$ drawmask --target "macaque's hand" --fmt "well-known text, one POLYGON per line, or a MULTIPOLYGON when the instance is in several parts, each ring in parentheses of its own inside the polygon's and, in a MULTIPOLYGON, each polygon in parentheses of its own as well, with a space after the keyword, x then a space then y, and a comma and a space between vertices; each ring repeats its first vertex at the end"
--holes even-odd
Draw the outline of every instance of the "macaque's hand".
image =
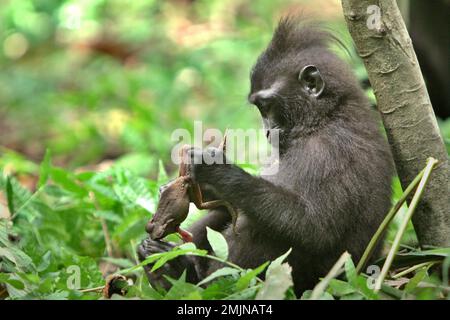
POLYGON ((214 184, 214 180, 218 177, 218 173, 230 166, 227 162, 226 157, 222 149, 213 147, 209 147, 205 149, 191 148, 188 152, 191 162, 191 168, 192 178, 195 183, 201 183, 214 184))
MULTIPOLYGON (((186 280, 191 283, 195 283, 199 281, 197 263, 195 257, 187 256, 179 256, 176 258, 167 262, 157 270, 152 272, 151 270, 155 264, 153 263, 143 266, 148 279, 152 286, 163 288, 169 291, 171 284, 164 276, 168 276, 174 279, 178 279, 185 270, 187 272, 187 276, 186 280)), ((138 259, 142 262, 149 256, 153 254, 171 251, 176 246, 174 243, 155 240, 146 237, 137 248, 138 259)))

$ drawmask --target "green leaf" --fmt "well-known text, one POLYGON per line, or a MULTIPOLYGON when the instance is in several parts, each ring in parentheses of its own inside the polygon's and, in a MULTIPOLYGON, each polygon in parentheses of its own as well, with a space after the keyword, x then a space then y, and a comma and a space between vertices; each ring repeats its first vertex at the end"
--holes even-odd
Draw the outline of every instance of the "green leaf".
POLYGON ((117 223, 121 223, 123 220, 123 218, 115 212, 113 211, 101 210, 97 210, 92 214, 96 217, 105 219, 105 220, 117 223))
POLYGON ((5 273, 0 273, 0 283, 6 283, 10 285, 19 290, 23 290, 25 287, 23 283, 19 280, 10 278, 10 275, 5 273))
POLYGON ((348 294, 341 297, 340 299, 343 300, 363 300, 364 298, 364 296, 357 292, 353 292, 353 293, 348 294))
POLYGON ((11 244, 8 238, 8 224, 11 224, 5 219, 0 219, 0 245, 3 246, 10 246, 11 244))
POLYGON ((217 278, 220 277, 238 274, 239 272, 239 270, 232 268, 228 267, 224 267, 222 268, 217 270, 212 273, 197 284, 199 286, 200 286, 217 278))
POLYGON ((229 277, 222 277, 216 278, 216 280, 210 283, 205 289, 202 293, 203 299, 208 300, 214 300, 223 299, 235 292, 235 284, 237 280, 235 277, 227 276, 229 277))
POLYGON ((357 276, 354 283, 354 287, 358 289, 358 291, 366 297, 366 298, 371 300, 375 300, 379 299, 379 295, 378 294, 374 292, 374 290, 369 288, 368 285, 368 279, 364 278, 361 274, 360 276, 357 276))
POLYGON ((25 273, 20 272, 16 273, 19 277, 27 282, 35 284, 39 284, 41 281, 40 276, 36 274, 26 273, 25 273))
POLYGON ((355 292, 356 290, 353 286, 346 282, 341 280, 335 279, 331 279, 329 283, 329 289, 328 289, 333 296, 341 297, 355 292))
POLYGON ((75 193, 82 197, 87 196, 88 193, 85 189, 75 182, 75 177, 72 177, 71 174, 60 168, 54 167, 53 166, 50 170, 51 176, 55 183, 59 184, 60 185, 68 191, 75 193))
POLYGON ((102 260, 120 267, 121 268, 130 268, 134 266, 133 262, 131 260, 123 258, 119 258, 103 257, 102 260))
MULTIPOLYGON (((442 247, 444 248, 439 248, 427 250, 416 251, 412 251, 404 253, 396 253, 394 261, 392 266, 396 268, 407 267, 421 263, 428 262, 445 259, 445 257, 450 256, 450 247, 442 247)), ((377 260, 376 263, 378 265, 382 265, 385 260, 385 256, 384 258, 377 260)))
POLYGON ((160 160, 159 159, 158 168, 158 177, 157 179, 158 185, 165 183, 168 179, 168 176, 163 164, 164 163, 160 160))
POLYGON ((292 250, 292 248, 290 248, 287 252, 271 262, 266 272, 266 276, 268 276, 270 274, 271 270, 279 267, 284 261, 291 252, 292 250))
POLYGON ((140 285, 139 288, 136 286, 131 286, 130 289, 127 294, 127 297, 131 297, 138 296, 145 299, 158 300, 162 300, 165 296, 153 288, 149 285, 148 286, 148 282, 146 279, 142 279, 142 281, 140 281, 140 285))
POLYGON ((293 286, 293 282, 291 273, 292 269, 288 263, 284 263, 280 265, 275 265, 270 271, 268 268, 266 279, 264 283, 258 293, 256 297, 257 300, 281 300, 285 298, 286 291, 293 286))
POLYGON ((52 292, 54 288, 54 280, 52 277, 48 277, 50 278, 42 279, 38 284, 38 291, 42 293, 48 294, 52 292))
POLYGON ((51 153, 50 149, 47 149, 43 160, 40 166, 39 180, 38 183, 38 189, 47 183, 50 172, 51 164, 51 153))
POLYGON ((260 273, 264 271, 264 269, 268 266, 269 262, 270 261, 268 261, 257 268, 253 270, 251 270, 246 273, 240 278, 236 284, 236 289, 238 290, 242 290, 248 287, 251 281, 257 277, 260 273))
POLYGON ((345 271, 348 282, 354 286, 356 283, 356 281, 357 275, 355 266, 350 256, 346 261, 345 264, 345 271))
POLYGON ((51 262, 51 251, 47 251, 42 257, 40 264, 37 267, 37 271, 40 272, 45 271, 49 266, 51 262))
POLYGON ((181 277, 177 280, 170 279, 169 277, 165 277, 172 283, 172 286, 164 298, 165 300, 186 299, 189 297, 196 299, 202 298, 200 293, 204 290, 203 289, 193 284, 186 282, 186 271, 184 271, 181 277), (193 293, 198 291, 199 295, 193 293))
POLYGON ((54 292, 45 296, 45 299, 48 300, 65 300, 68 298, 69 294, 69 292, 60 290, 58 290, 54 292))
POLYGON ((77 179, 84 182, 88 181, 92 179, 97 175, 99 175, 99 173, 92 171, 84 171, 82 172, 76 173, 75 175, 77 179))
POLYGON ((125 274, 130 273, 142 267, 152 263, 158 260, 164 253, 156 253, 146 257, 146 259, 145 260, 134 266, 128 269, 122 270, 121 269, 120 274, 125 274))
POLYGON ((7 201, 8 209, 10 213, 11 216, 13 216, 15 212, 14 204, 13 199, 13 188, 11 183, 10 176, 7 176, 6 179, 6 189, 7 201))
POLYGON ((202 300, 202 294, 198 291, 195 291, 191 292, 187 295, 182 298, 185 300, 202 300))
POLYGON ((300 300, 310 300, 312 295, 312 290, 306 290, 306 292, 305 290, 300 298, 300 300))
POLYGON ((179 256, 184 255, 188 253, 197 253, 200 255, 204 255, 206 254, 206 250, 202 250, 196 249, 192 250, 192 249, 176 249, 168 252, 162 253, 158 260, 154 265, 151 270, 151 272, 153 272, 160 268, 162 266, 167 262, 174 259, 179 256))
POLYGON ((320 300, 335 300, 333 296, 327 292, 325 291, 319 299, 320 300))
POLYGON ((187 242, 182 244, 178 246, 177 245, 177 249, 186 250, 190 250, 195 251, 197 249, 195 244, 192 242, 187 242))
POLYGON ((447 285, 449 282, 449 278, 450 260, 450 255, 448 256, 447 256, 442 264, 442 281, 444 285, 447 285))
MULTIPOLYGON (((318 300, 335 300, 333 296, 329 293, 325 291, 321 293, 320 297, 318 297, 318 300)), ((310 300, 312 295, 312 290, 306 290, 302 295, 301 300, 310 300)))
POLYGON ((404 293, 410 293, 417 287, 419 283, 427 277, 427 275, 428 267, 422 269, 415 274, 413 278, 410 279, 410 280, 405 287, 404 293))
POLYGON ((222 234, 214 230, 207 227, 207 238, 216 256, 224 261, 226 261, 228 257, 228 245, 225 239, 222 234))
POLYGON ((5 282, 12 286, 16 289, 21 290, 23 290, 25 287, 24 283, 19 280, 11 279, 10 279, 6 281, 5 282))
POLYGON ((194 254, 200 256, 205 256, 208 254, 207 250, 196 249, 195 244, 191 243, 187 243, 174 248, 170 251, 161 253, 156 253, 149 256, 142 262, 128 269, 121 270, 120 274, 126 274, 134 271, 139 268, 152 263, 156 262, 151 270, 152 272, 158 269, 168 261, 173 259, 181 255, 190 254, 194 254))
POLYGON ((248 288, 241 291, 236 292, 226 297, 225 300, 249 300, 254 299, 256 293, 260 286, 261 285, 257 285, 248 288))
POLYGON ((18 249, 13 247, 7 248, 3 247, 0 247, 0 257, 6 258, 7 259, 13 263, 18 267, 20 268, 28 266, 32 261, 30 257, 29 257, 24 253, 18 249))

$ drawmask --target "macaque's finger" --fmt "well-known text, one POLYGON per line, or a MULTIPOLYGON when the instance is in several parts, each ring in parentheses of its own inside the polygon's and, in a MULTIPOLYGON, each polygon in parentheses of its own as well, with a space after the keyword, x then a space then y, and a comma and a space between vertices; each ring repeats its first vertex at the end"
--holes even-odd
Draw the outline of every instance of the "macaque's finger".
POLYGON ((170 251, 172 247, 169 243, 167 243, 160 241, 153 240, 149 238, 147 238, 142 241, 137 248, 137 254, 140 261, 144 261, 147 257, 155 253, 160 253, 170 251))
POLYGON ((200 149, 193 147, 191 147, 187 152, 187 153, 190 158, 191 162, 190 164, 202 164, 203 158, 203 151, 200 149))
POLYGON ((226 144, 228 129, 226 129, 224 135, 223 139, 219 146, 219 149, 221 149, 225 155, 226 151, 226 144))
POLYGON ((180 162, 179 169, 179 176, 184 176, 188 174, 187 170, 187 166, 189 162, 189 158, 188 151, 190 150, 191 146, 186 144, 182 146, 179 151, 180 162))

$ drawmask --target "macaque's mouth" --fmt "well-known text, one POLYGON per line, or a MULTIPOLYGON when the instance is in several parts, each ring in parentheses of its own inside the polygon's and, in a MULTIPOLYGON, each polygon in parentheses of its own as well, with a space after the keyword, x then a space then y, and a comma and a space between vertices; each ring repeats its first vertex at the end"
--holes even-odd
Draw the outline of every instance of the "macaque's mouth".
POLYGON ((170 226, 166 224, 164 226, 158 225, 151 221, 146 225, 146 230, 152 240, 160 240, 169 234, 174 233, 178 233, 184 242, 191 242, 193 241, 193 237, 191 233, 181 228, 180 229, 180 224, 174 226, 172 225, 170 226))
POLYGON ((160 240, 165 237, 161 236, 156 236, 152 234, 150 234, 150 237, 151 239, 157 241, 155 240, 160 240))
POLYGON ((150 238, 153 240, 160 240, 164 238, 164 236, 156 236, 152 234, 151 233, 150 238))
POLYGON ((283 134, 282 128, 281 130, 279 126, 275 126, 268 129, 265 129, 265 134, 266 138, 270 141, 273 134, 274 133, 278 133, 278 136, 281 136, 282 132, 283 134))

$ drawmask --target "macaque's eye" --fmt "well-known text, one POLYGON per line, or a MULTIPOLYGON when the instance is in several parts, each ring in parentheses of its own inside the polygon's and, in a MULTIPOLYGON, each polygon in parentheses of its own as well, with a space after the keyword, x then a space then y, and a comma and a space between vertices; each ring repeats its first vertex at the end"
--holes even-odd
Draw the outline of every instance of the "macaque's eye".
POLYGON ((315 97, 319 97, 324 90, 325 84, 319 71, 318 68, 313 65, 307 65, 300 71, 298 79, 300 83, 302 90, 306 93, 310 95, 315 97))

